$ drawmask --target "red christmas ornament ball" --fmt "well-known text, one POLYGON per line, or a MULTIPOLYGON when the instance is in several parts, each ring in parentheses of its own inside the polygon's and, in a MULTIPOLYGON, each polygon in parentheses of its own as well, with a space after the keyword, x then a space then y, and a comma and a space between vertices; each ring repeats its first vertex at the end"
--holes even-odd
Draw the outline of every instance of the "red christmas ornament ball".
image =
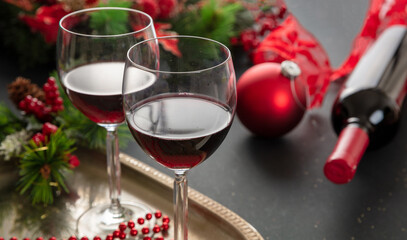
POLYGON ((297 65, 289 60, 282 63, 267 62, 255 65, 247 70, 239 79, 237 85, 237 93, 238 97, 237 108, 237 115, 244 126, 250 130, 254 135, 269 137, 279 137, 285 134, 294 128, 301 120, 305 112, 307 104, 306 90, 305 86, 298 77, 300 71, 297 65))

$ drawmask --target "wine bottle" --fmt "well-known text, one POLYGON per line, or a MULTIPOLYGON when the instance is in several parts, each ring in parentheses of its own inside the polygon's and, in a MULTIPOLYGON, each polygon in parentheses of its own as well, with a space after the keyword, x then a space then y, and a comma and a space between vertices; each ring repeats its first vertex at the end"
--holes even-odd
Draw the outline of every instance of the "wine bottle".
POLYGON ((331 116, 332 124, 335 131, 339 136, 335 147, 332 153, 328 158, 324 168, 324 175, 334 183, 343 184, 352 180, 359 162, 367 149, 377 148, 389 142, 397 131, 403 99, 406 93, 407 67, 407 26, 395 25, 385 30, 360 60, 340 91, 333 105, 331 116))

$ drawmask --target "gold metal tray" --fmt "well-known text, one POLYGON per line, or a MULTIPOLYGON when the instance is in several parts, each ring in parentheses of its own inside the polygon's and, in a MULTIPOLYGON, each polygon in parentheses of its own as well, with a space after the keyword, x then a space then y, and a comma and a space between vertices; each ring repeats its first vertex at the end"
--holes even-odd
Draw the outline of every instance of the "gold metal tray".
MULTIPOLYGON (((75 233, 75 221, 89 206, 109 202, 107 181, 105 156, 100 152, 80 150, 77 154, 82 164, 66 177, 71 191, 67 194, 61 194, 52 205, 48 206, 31 205, 26 196, 21 196, 14 190, 18 171, 12 163, 1 165, 0 170, 0 237, 7 239, 14 236, 20 239, 27 237, 33 239, 41 236, 45 239, 54 236, 60 239, 66 239, 75 233)), ((218 203, 193 189, 189 188, 189 240, 229 240, 263 240, 262 236, 248 223, 235 213, 218 203)), ((172 219, 172 192, 173 178, 125 154, 120 154, 122 165, 122 201, 132 201, 145 203, 155 210, 159 210, 172 219)), ((172 239, 172 223, 170 223, 169 235, 166 239, 172 239)), ((88 236, 90 240, 94 236, 88 236)))

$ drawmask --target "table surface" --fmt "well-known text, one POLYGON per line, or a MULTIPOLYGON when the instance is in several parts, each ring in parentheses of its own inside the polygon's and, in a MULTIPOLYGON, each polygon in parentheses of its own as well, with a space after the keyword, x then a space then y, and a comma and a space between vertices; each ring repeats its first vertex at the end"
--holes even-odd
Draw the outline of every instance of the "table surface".
MULTIPOLYGON (((328 240, 357 239, 407 239, 407 134, 406 111, 404 109, 399 130, 391 143, 377 150, 368 152, 364 155, 353 181, 345 185, 337 185, 330 182, 324 177, 322 169, 326 159, 334 147, 337 138, 331 127, 330 118, 331 107, 339 87, 339 83, 332 83, 322 107, 308 111, 298 126, 289 133, 278 139, 267 139, 255 137, 236 119, 225 141, 212 157, 189 172, 189 186, 217 201, 238 214, 254 226, 265 239, 324 239, 328 240)), ((353 39, 360 29, 368 4, 368 0, 314 0, 302 1, 286 0, 288 7, 306 28, 318 38, 329 54, 333 66, 338 66, 347 56, 353 39)), ((20 75, 40 80, 46 79, 47 73, 40 70, 23 73, 11 62, 1 55, 0 62, 1 100, 8 103, 5 85, 20 75)), ((172 173, 148 158, 133 141, 128 148, 121 150, 169 175, 172 173)), ((238 76, 248 67, 248 60, 246 56, 236 55, 235 60, 238 76)))

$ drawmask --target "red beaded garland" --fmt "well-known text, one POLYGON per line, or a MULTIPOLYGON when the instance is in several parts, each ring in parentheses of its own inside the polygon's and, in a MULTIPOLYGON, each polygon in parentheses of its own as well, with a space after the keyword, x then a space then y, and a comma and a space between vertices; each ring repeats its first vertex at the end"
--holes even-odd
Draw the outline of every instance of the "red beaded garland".
POLYGON ((139 217, 137 221, 140 225, 144 224, 144 219, 140 217, 140 219, 139 217))
POLYGON ((161 211, 157 210, 155 213, 155 217, 158 219, 161 218, 162 214, 161 211))
POLYGON ((120 235, 120 230, 115 230, 113 233, 113 237, 116 238, 118 238, 120 235))
POLYGON ((161 230, 161 228, 157 225, 156 224, 153 228, 153 232, 155 233, 159 233, 161 230))
POLYGON ((126 238, 126 233, 124 232, 120 232, 119 238, 123 240, 124 239, 126 238))
POLYGON ((127 224, 127 226, 131 229, 135 227, 135 224, 133 220, 129 220, 127 224))
POLYGON ((143 235, 144 234, 148 234, 150 231, 151 230, 147 227, 143 227, 142 230, 143 235))
POLYGON ((138 232, 136 229, 131 229, 130 234, 132 236, 137 236, 138 232))
POLYGON ((124 223, 120 223, 119 226, 120 231, 124 231, 127 227, 128 226, 124 223))
POLYGON ((170 218, 168 216, 164 216, 162 220, 163 223, 167 223, 167 225, 170 221, 170 218))

